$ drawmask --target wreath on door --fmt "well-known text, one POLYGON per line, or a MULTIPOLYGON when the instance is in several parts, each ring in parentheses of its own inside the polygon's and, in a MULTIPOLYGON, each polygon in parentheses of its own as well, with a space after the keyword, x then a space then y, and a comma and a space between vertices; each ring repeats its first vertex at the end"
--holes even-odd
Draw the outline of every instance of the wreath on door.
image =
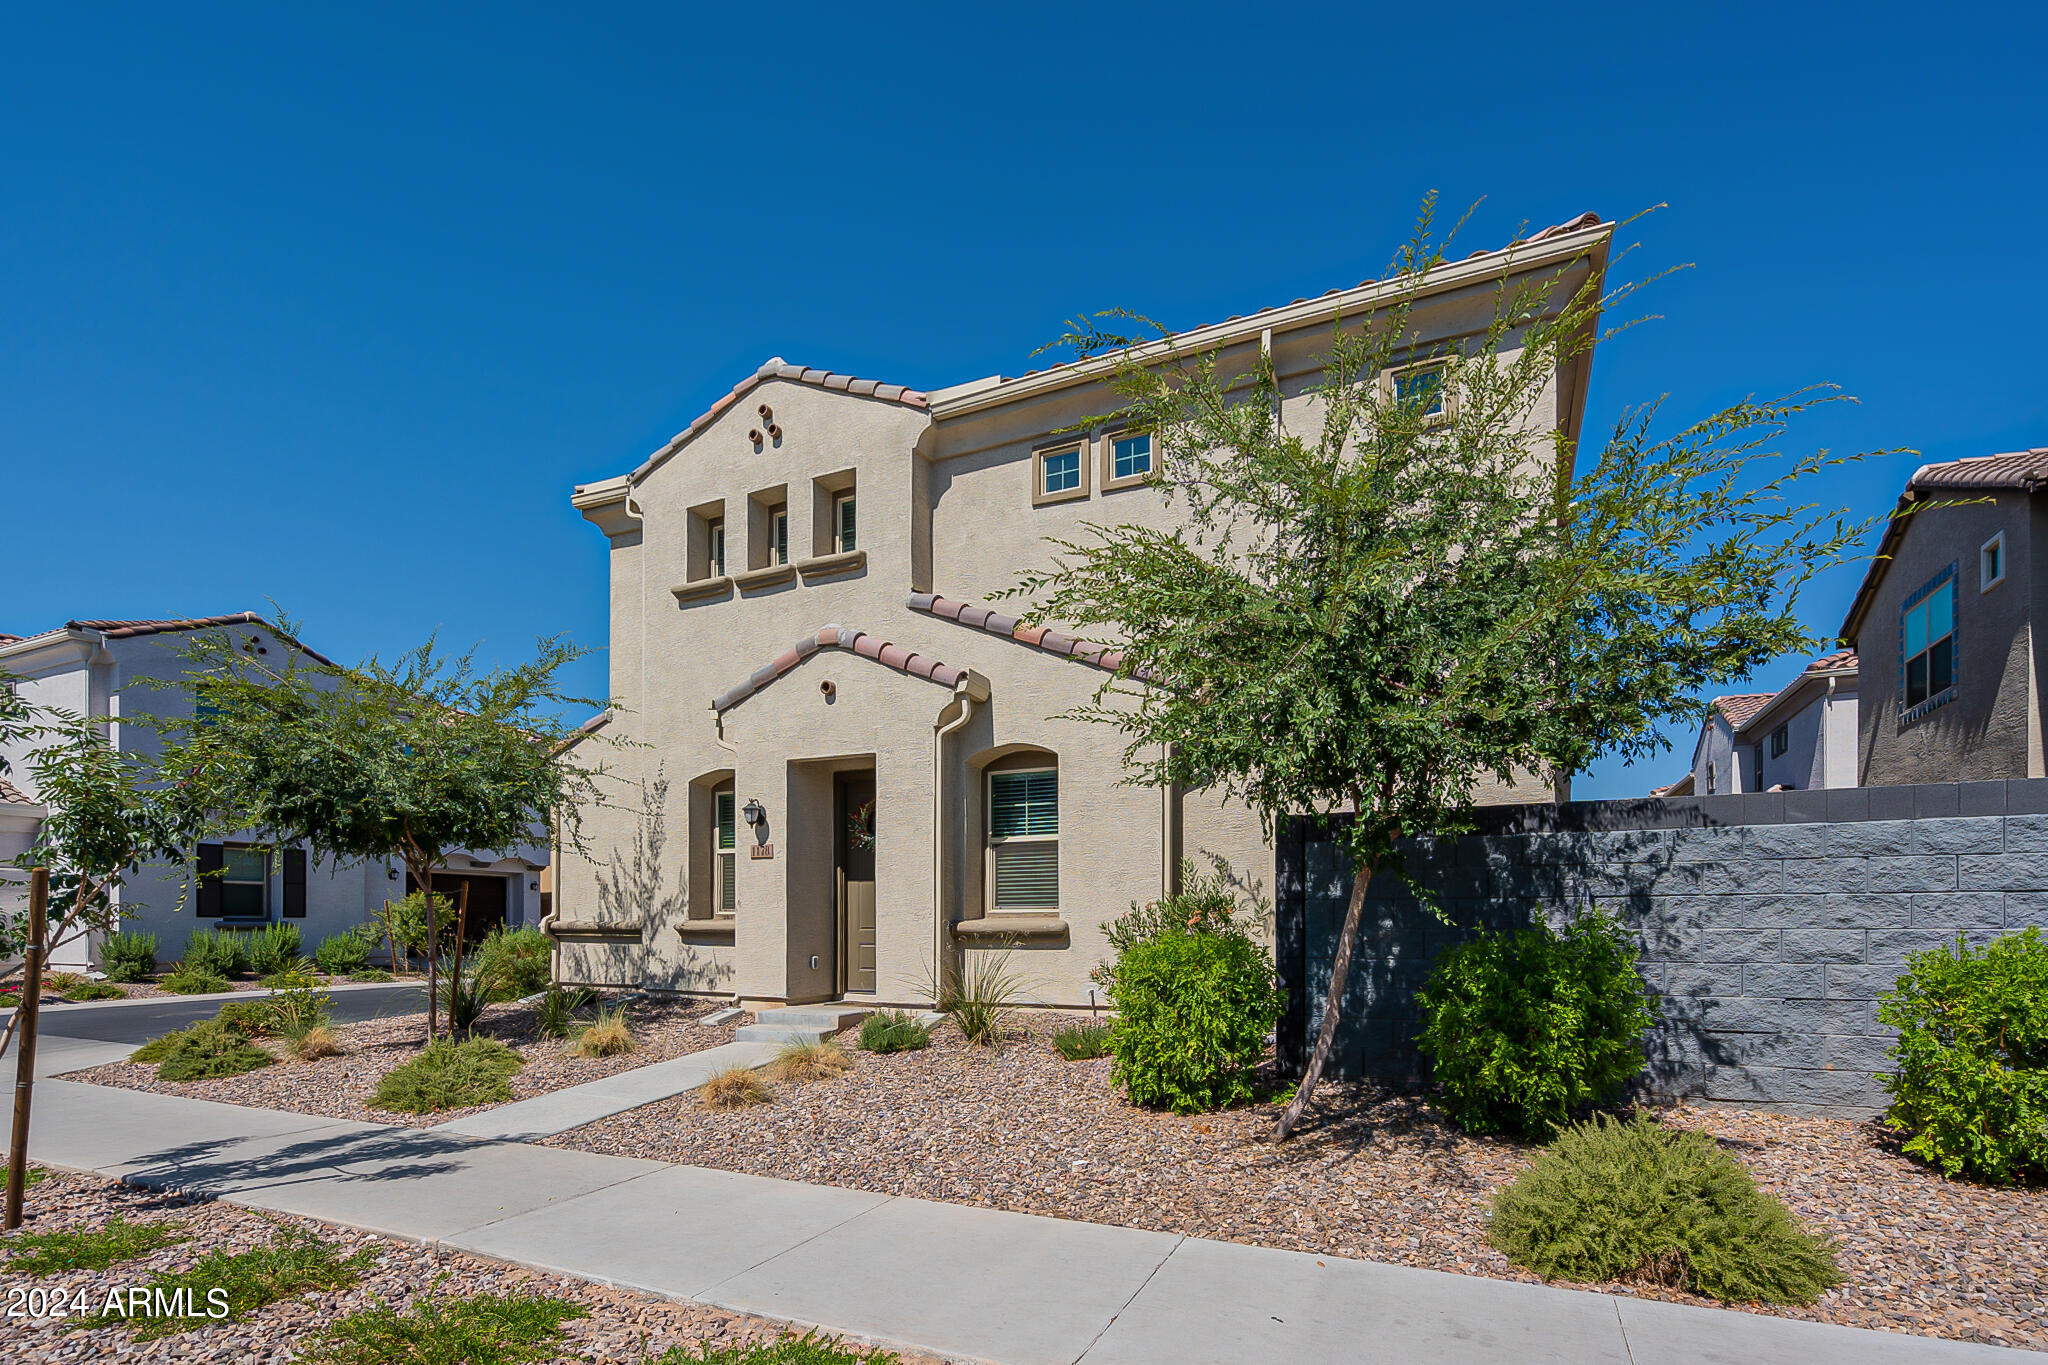
POLYGON ((849 845, 852 849, 866 851, 875 848, 874 817, 874 801, 870 799, 849 811, 846 830, 849 845))

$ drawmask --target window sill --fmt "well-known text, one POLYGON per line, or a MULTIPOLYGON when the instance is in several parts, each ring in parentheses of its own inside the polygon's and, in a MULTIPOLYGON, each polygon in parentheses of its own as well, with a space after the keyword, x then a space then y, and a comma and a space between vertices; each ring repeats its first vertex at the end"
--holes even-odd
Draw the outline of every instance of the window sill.
POLYGON ((999 913, 980 918, 959 921, 952 927, 956 937, 971 944, 1015 939, 1021 941, 1065 939, 1068 935, 1068 925, 1057 913, 1031 914, 999 913))
POLYGON ((1956 688, 1952 685, 1939 693, 1911 707, 1900 712, 1899 723, 1902 728, 1916 723, 1932 712, 1952 702, 1956 695, 1956 688))
POLYGON ((730 575, 721 575, 672 586, 670 591, 678 602, 686 602, 728 595, 735 580, 730 575))
POLYGON ((1154 481, 1149 473, 1123 478, 1105 478, 1101 486, 1101 491, 1106 493, 1148 486, 1154 481))
POLYGON ((726 915, 705 919, 687 919, 677 924, 677 933, 684 941, 732 944, 736 936, 736 918, 726 915))
POLYGON ((1052 493, 1034 493, 1033 506, 1039 507, 1087 499, 1090 495, 1090 489, 1084 484, 1075 488, 1052 493))
POLYGON ((751 570, 732 576, 732 581, 741 592, 778 585, 794 581, 797 569, 795 564, 785 563, 751 570))
POLYGON ((862 548, 851 551, 835 553, 803 559, 796 562, 795 567, 807 581, 849 573, 864 569, 866 562, 866 552, 862 548))
POLYGON ((642 922, 638 920, 609 921, 571 920, 556 920, 551 923, 543 921, 542 927, 547 936, 555 940, 640 943, 642 939, 642 922))

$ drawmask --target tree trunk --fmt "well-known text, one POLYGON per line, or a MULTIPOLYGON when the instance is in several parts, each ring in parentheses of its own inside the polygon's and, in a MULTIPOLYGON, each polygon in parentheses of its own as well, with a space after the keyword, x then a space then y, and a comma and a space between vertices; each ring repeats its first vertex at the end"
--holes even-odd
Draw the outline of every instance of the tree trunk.
POLYGON ((1362 869, 1354 867, 1353 888, 1342 927, 1316 1043, 1307 1068, 1294 1097, 1283 1112, 1276 1129, 1275 1140, 1282 1143, 1291 1135, 1319 1082, 1335 1040, 1368 886, 1377 866, 1377 861, 1362 869))
POLYGON ((452 949, 450 1019, 451 1037, 454 1029, 455 1000, 462 990, 462 962, 466 939, 466 913, 469 888, 469 880, 465 877, 458 889, 456 924, 456 939, 452 949))
POLYGON ((431 865, 424 863, 413 870, 414 879, 418 883, 423 900, 427 936, 428 982, 429 995, 427 1017, 427 1038, 430 1043, 438 1036, 438 983, 439 977, 437 920, 433 897, 431 865))
POLYGON ((46 867, 31 871, 27 943, 24 952, 24 981, 15 1016, 21 1021, 21 1048, 17 1058, 17 1070, 3 1215, 0 1222, 8 1232, 21 1226, 28 1165, 28 1149, 41 979, 47 952, 47 906, 50 876, 46 867))

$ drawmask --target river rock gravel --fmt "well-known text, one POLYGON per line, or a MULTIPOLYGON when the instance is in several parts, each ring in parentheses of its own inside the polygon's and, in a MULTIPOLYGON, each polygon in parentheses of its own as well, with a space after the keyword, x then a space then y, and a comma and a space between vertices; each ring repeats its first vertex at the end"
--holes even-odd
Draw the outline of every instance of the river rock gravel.
MULTIPOLYGON (((843 1077, 802 1086, 777 1085, 770 1105, 711 1113, 687 1095, 630 1111, 547 1140, 549 1144, 994 1208, 1525 1281, 1534 1280, 1485 1243, 1489 1197, 1525 1167, 1535 1149, 1515 1141, 1463 1136, 1417 1097, 1368 1085, 1325 1085, 1304 1131, 1281 1147, 1268 1140, 1277 1108, 1268 1104, 1189 1118, 1137 1110, 1109 1083, 1110 1059, 1065 1062, 1048 1043, 1056 1020, 1040 1017, 1018 1024, 1018 1036, 996 1052, 970 1046, 946 1023, 925 1052, 859 1054, 843 1077)), ((1756 1310, 1849 1325, 2048 1350, 2048 1189, 1994 1189, 1945 1180, 1904 1158, 1877 1124, 1713 1108, 1665 1110, 1664 1121, 1709 1132, 1814 1230, 1834 1238, 1848 1283, 1810 1307, 1756 1310)), ((1608 1291, 1707 1304, 1684 1293, 1640 1286, 1598 1285, 1608 1291)))

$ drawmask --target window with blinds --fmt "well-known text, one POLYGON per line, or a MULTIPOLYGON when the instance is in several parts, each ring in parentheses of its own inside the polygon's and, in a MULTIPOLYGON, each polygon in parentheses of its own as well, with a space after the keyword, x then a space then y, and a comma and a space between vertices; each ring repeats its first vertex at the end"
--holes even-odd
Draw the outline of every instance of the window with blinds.
POLYGON ((838 497, 835 506, 835 549, 843 554, 857 549, 857 524, 855 495, 849 493, 838 497))
POLYGON ((998 911, 1049 910, 1058 908, 1058 809, 1057 770, 998 772, 990 775, 988 832, 991 908, 998 911))
POLYGON ((730 790, 714 794, 714 842, 718 883, 716 908, 720 914, 736 911, 736 834, 735 793, 730 790))

